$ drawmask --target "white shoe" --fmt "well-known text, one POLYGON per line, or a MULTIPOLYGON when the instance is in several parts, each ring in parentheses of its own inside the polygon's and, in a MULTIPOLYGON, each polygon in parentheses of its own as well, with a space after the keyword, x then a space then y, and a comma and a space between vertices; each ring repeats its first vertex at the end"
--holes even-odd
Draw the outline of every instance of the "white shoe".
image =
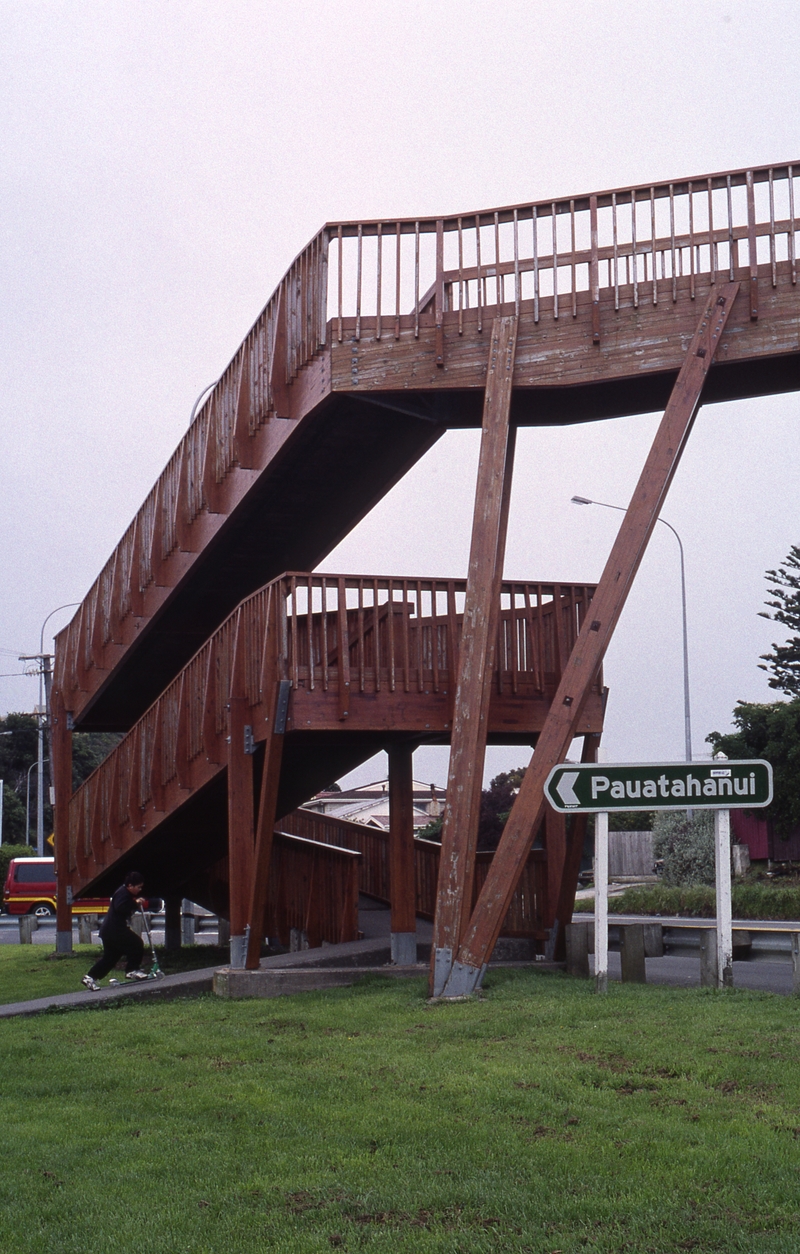
POLYGON ((131 980, 145 980, 149 978, 146 972, 139 970, 135 970, 130 972, 126 972, 126 979, 131 980))
POLYGON ((82 977, 82 984, 91 991, 100 991, 100 985, 89 975, 87 974, 82 977))

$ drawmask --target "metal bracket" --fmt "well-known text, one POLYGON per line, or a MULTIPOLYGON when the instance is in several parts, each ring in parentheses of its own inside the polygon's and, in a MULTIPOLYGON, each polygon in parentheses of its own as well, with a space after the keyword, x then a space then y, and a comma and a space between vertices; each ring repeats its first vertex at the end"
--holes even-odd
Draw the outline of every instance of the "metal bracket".
POLYGON ((443 993, 452 969, 452 949, 448 947, 435 948, 434 957, 433 997, 439 997, 443 993))
POLYGON ((253 732, 253 729, 251 725, 244 725, 244 753, 247 755, 255 754, 256 750, 256 744, 253 732))
POLYGON ((274 734, 281 735, 285 733, 288 714, 288 707, 291 688, 291 681, 287 680, 280 680, 275 715, 274 734))
POLYGON ((463 964, 456 961, 453 965, 443 995, 447 997, 460 997, 469 996, 477 990, 481 983, 486 963, 480 969, 467 964, 463 964))

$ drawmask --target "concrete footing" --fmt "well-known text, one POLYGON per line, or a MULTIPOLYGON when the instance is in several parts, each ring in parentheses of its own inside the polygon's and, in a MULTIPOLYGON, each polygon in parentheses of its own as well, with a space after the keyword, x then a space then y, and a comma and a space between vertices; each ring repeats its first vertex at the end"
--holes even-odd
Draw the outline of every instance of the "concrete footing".
POLYGON ((391 962, 399 965, 414 965, 417 961, 417 935, 415 930, 414 932, 392 932, 390 936, 391 962))
POLYGON ((620 950, 622 981, 646 983, 644 926, 640 924, 630 924, 620 929, 620 950))
POLYGON ((19 944, 32 944, 33 936, 33 932, 38 929, 38 921, 33 915, 27 914, 19 917, 19 944))
POLYGON ((590 978, 589 954, 594 951, 593 923, 585 922, 567 924, 565 931, 566 955, 566 971, 570 975, 586 979, 590 978))
POLYGON ((73 953, 73 937, 71 929, 70 931, 56 931, 56 953, 73 953))
POLYGON ((96 923, 95 915, 80 915, 78 918, 78 935, 80 944, 92 944, 92 931, 96 923))

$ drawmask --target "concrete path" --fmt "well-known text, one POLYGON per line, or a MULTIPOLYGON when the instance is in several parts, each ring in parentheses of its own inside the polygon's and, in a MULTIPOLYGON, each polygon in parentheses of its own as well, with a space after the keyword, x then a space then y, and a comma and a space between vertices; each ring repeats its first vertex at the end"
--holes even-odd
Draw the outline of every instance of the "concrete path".
POLYGON ((0 1005, 0 1019, 34 1015, 55 1009, 68 1010, 95 1007, 120 998, 165 998, 197 995, 212 990, 214 967, 167 976, 160 980, 139 981, 114 987, 103 988, 98 992, 92 992, 83 988, 79 991, 22 1002, 0 1005))

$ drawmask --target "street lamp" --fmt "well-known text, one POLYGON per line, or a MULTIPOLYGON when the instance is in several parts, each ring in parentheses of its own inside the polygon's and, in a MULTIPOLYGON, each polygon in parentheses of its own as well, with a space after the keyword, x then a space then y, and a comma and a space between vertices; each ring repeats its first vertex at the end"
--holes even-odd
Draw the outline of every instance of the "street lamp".
MULTIPOLYGON (((660 516, 658 520, 672 532, 678 542, 680 557, 682 608, 683 657, 684 701, 685 748, 685 761, 692 762, 692 754, 688 655, 688 637, 685 574, 684 551, 681 539, 676 529, 660 516)), ((571 503, 579 505, 595 505, 627 513, 627 508, 575 495, 571 499, 571 503)))

